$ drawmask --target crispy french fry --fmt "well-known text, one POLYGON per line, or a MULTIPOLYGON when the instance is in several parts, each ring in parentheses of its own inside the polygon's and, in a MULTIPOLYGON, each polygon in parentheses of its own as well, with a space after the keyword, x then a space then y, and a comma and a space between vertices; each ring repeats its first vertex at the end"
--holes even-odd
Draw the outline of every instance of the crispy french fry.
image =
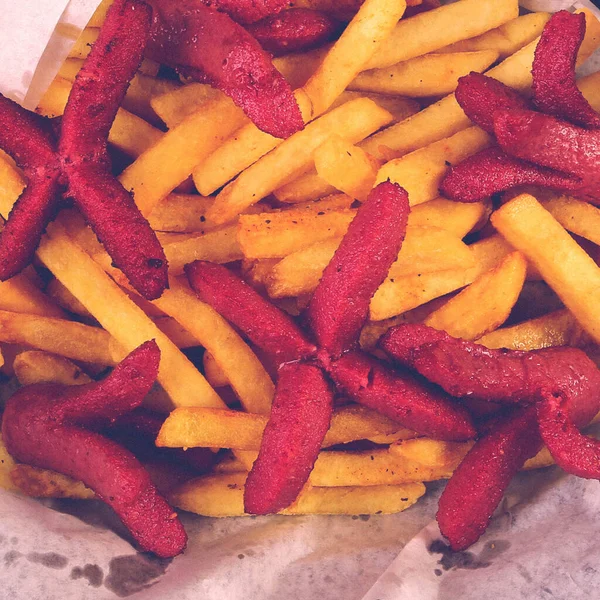
POLYGON ((61 356, 38 350, 21 352, 17 355, 13 363, 13 369, 18 380, 21 385, 28 385, 40 383, 59 383, 65 385, 79 385, 91 382, 91 380, 78 366, 69 360, 61 356))
POLYGON ((447 139, 441 140, 398 159, 389 162, 380 169, 377 176, 377 184, 389 179, 397 183, 407 190, 410 202, 412 206, 437 198, 439 194, 439 185, 451 166, 460 162, 488 146, 491 142, 490 136, 478 127, 471 127, 455 134, 447 139))
POLYGON ((102 26, 105 20, 108 10, 112 4, 114 0, 102 0, 95 11, 87 25, 87 27, 93 28, 98 28, 102 26))
POLYGON ((23 464, 16 464, 10 472, 10 477, 18 490, 26 496, 37 498, 68 498, 84 500, 93 499, 96 497, 93 491, 85 486, 81 481, 77 481, 65 475, 52 471, 40 469, 23 464))
POLYGON ((567 230, 593 242, 600 245, 600 209, 586 202, 574 198, 563 196, 544 203, 544 208, 549 211, 556 220, 567 230))
POLYGON ((588 101, 596 111, 600 111, 600 92, 599 88, 600 78, 600 71, 599 71, 581 78, 576 82, 580 90, 588 101))
POLYGON ((364 151, 348 142, 338 135, 333 135, 316 149, 314 156, 316 172, 326 183, 356 199, 364 201, 372 188, 376 178, 380 163, 371 157, 364 151))
POLYGON ((454 337, 469 340, 475 340, 496 329, 505 322, 517 300, 525 281, 527 265, 525 258, 520 252, 512 252, 497 267, 479 277, 469 286, 430 315, 424 322, 428 326, 445 331, 454 337))
POLYGON ((245 117, 241 111, 229 98, 221 100, 214 100, 201 111, 193 114, 185 119, 180 125, 166 133, 161 140, 144 153, 120 175, 120 180, 124 187, 133 192, 136 203, 144 215, 149 215, 160 200, 164 198, 191 174, 195 166, 199 164, 233 132, 237 129, 245 117))
POLYGON ((273 59, 273 64, 278 71, 283 75, 293 89, 302 88, 315 72, 331 48, 331 44, 304 53, 290 54, 273 59))
POLYGON ((9 454, 3 442, 1 435, 0 436, 0 488, 9 491, 19 491, 19 489, 13 481, 10 474, 16 463, 12 457, 9 454))
POLYGON ((412 208, 409 217, 409 225, 420 226, 432 226, 448 230, 461 239, 487 222, 491 211, 491 205, 487 203, 457 203, 440 197, 412 208))
MULTIPOLYGON (((133 157, 137 157, 158 142, 164 134, 144 120, 121 107, 117 113, 116 117, 108 137, 109 142, 125 153, 133 157)), ((50 117, 62 116, 72 86, 71 82, 57 77, 50 86, 41 100, 37 110, 40 114, 50 117)))
POLYGON ((148 220, 152 228, 156 231, 181 232, 200 232, 212 229, 216 226, 208 222, 205 215, 213 201, 212 198, 188 194, 170 194, 158 202, 158 203, 149 215, 148 220))
POLYGON ((22 273, 6 281, 0 282, 0 310, 16 312, 42 316, 60 318, 65 316, 63 311, 47 296, 37 288, 25 274, 22 273))
MULTIPOLYGON (((163 425, 156 441, 157 445, 163 447, 213 447, 230 448, 238 450, 258 450, 267 421, 267 416, 227 410, 191 408, 180 408, 172 412, 163 425)), ((374 411, 358 405, 350 405, 336 409, 332 417, 330 428, 323 442, 323 448, 374 437, 394 435, 406 439, 414 438, 416 434, 374 411)))
MULTIPOLYGON (((412 505, 425 493, 425 486, 421 483, 410 483, 405 485, 387 486, 376 486, 366 489, 353 487, 324 488, 306 487, 300 494, 294 503, 279 513, 285 515, 322 514, 354 515, 359 514, 387 514, 400 512, 412 505)), ((191 480, 172 490, 168 497, 170 502, 180 509, 211 517, 245 516, 243 497, 246 473, 232 473, 204 477, 191 480)))
POLYGON ((351 91, 345 90, 338 98, 331 108, 336 108, 346 102, 360 98, 367 98, 373 101, 379 106, 391 114, 393 118, 392 123, 401 121, 420 111, 420 105, 415 99, 394 95, 390 95, 367 92, 351 91))
POLYGON ((517 17, 519 13, 518 0, 460 0, 460 1, 434 9, 399 22, 393 31, 380 47, 367 65, 368 69, 388 67, 397 63, 430 53, 458 41, 474 37, 497 27, 517 17))
POLYGON ((513 54, 540 36, 544 27, 551 15, 545 12, 536 12, 517 17, 496 28, 474 37, 460 41, 435 51, 439 53, 470 52, 485 50, 494 50, 499 52, 500 58, 503 59, 513 54))
POLYGON ((242 263, 242 273, 245 280, 252 286, 260 290, 266 283, 267 279, 271 272, 273 267, 279 262, 279 259, 263 259, 255 260, 245 259, 242 263))
POLYGON ((362 71, 391 33, 406 10, 406 0, 366 0, 341 36, 334 44, 309 80, 303 87, 312 102, 314 114, 318 115, 323 114, 356 76, 362 71))
POLYGON ((294 181, 284 185, 274 191, 275 197, 281 202, 294 204, 314 200, 335 192, 336 188, 328 183, 317 174, 316 170, 312 170, 294 181))
POLYGON ((90 51, 92 46, 97 40, 99 33, 99 28, 87 26, 76 40, 71 49, 68 56, 71 58, 83 59, 87 57, 90 51))
POLYGON ((453 93, 457 86, 459 78, 468 75, 471 71, 482 72, 498 59, 499 53, 494 50, 482 50, 470 52, 458 52, 443 54, 428 54, 415 58, 384 68, 365 71, 358 75, 349 85, 349 89, 359 91, 419 98, 441 96, 453 93))
POLYGON ((45 292, 51 298, 61 307, 65 310, 84 318, 90 319, 92 317, 85 307, 70 293, 68 289, 63 286, 61 282, 54 278, 47 286, 45 292))
POLYGON ((231 453, 229 453, 219 462, 213 467, 213 473, 248 473, 243 463, 231 453))
POLYGON ((215 388, 228 386, 229 382, 228 378, 219 366, 216 360, 210 352, 205 352, 203 356, 203 361, 204 375, 211 385, 211 386, 215 388))
POLYGON ((154 319, 154 321, 157 326, 178 348, 183 349, 197 347, 201 345, 199 341, 174 319, 167 316, 154 319))
POLYGON ((600 298, 600 269, 558 222, 534 197, 524 194, 506 204, 492 216, 492 223, 501 234, 516 248, 522 252, 539 270, 543 278, 557 294, 581 325, 596 341, 600 341, 600 321, 596 308, 597 302, 600 298))
POLYGON ((504 348, 525 351, 550 347, 565 346, 583 347, 589 344, 591 340, 567 309, 563 309, 548 314, 538 318, 523 322, 513 326, 499 329, 484 336, 476 342, 490 348, 504 348))
POLYGON ((218 195, 213 206, 209 209, 208 218, 217 223, 226 223, 234 218, 249 206, 257 202, 278 188, 290 177, 313 166, 314 151, 332 134, 340 132, 346 140, 355 143, 391 121, 391 115, 370 100, 363 98, 346 103, 309 124, 301 131, 281 143, 278 147, 242 173, 218 195))

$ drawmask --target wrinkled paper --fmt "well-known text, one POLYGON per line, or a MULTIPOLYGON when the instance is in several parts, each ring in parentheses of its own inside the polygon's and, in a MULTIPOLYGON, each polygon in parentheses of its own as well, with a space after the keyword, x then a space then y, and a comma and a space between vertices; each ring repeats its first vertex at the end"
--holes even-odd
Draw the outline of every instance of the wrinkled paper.
MULTIPOLYGON (((125 530, 108 508, 99 502, 57 500, 38 502, 0 489, 0 600, 112 600, 125 597, 147 600, 311 599, 330 600, 448 600, 513 599, 582 600, 600 596, 599 483, 566 476, 556 466, 540 471, 519 475, 513 482, 487 533, 467 552, 451 553, 443 543, 434 519, 438 496, 444 484, 431 483, 425 498, 401 515, 346 517, 307 516, 212 519, 182 515, 190 540, 186 554, 172 561, 159 560, 134 551, 125 530)), ((100 0, 0 0, 2 37, 0 44, 0 91, 32 109, 57 72, 79 32, 92 15, 100 0)), ((522 0, 522 6, 534 10, 557 10, 574 6, 596 9, 590 1, 522 0)), ((588 72, 600 69, 597 57, 587 65, 588 72)))

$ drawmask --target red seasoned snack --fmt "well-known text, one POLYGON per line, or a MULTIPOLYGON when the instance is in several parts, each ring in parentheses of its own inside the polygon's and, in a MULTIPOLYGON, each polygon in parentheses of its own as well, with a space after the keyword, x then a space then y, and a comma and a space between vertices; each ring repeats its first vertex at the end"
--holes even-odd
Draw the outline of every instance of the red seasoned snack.
POLYGON ((267 17, 278 13, 290 5, 290 0, 201 0, 204 5, 226 13, 235 21, 244 25, 253 23, 267 17))
POLYGON ((445 198, 467 203, 481 201, 495 193, 506 191, 520 185, 533 185, 546 187, 563 192, 573 192, 580 186, 580 179, 509 156, 501 149, 497 147, 490 147, 470 157, 451 169, 444 179, 440 187, 440 191, 445 198))
POLYGON ((396 184, 384 182, 372 190, 367 200, 359 209, 334 257, 327 267, 313 296, 308 311, 308 319, 319 348, 329 356, 336 357, 355 344, 368 313, 370 300, 385 279, 391 266, 396 260, 405 235, 410 208, 406 191, 396 184))
POLYGON ((266 300, 252 288, 226 268, 206 261, 196 261, 184 267, 191 287, 202 301, 210 305, 225 318, 236 326, 254 344, 264 351, 275 365, 310 357, 315 354, 316 348, 287 314, 266 300))
POLYGON ((319 367, 300 363, 284 364, 279 370, 278 385, 269 420, 264 432, 259 455, 247 479, 244 497, 245 511, 252 514, 267 514, 277 512, 290 505, 296 498, 309 477, 330 424, 333 407, 333 395, 325 376, 319 367))
POLYGON ((55 155, 55 142, 49 121, 24 109, 12 101, 0 95, 0 147, 12 157, 23 171, 27 179, 27 187, 15 204, 0 237, 0 280, 4 281, 16 275, 31 262, 47 223, 53 218, 57 210, 60 197, 60 166, 55 155))
POLYGON ((577 86, 575 72, 577 56, 586 33, 586 18, 584 13, 574 14, 564 10, 554 14, 546 25, 536 49, 532 72, 534 100, 537 107, 544 113, 568 120, 583 127, 595 129, 600 128, 600 117, 590 105, 577 86))
POLYGON ((289 85, 273 65, 270 57, 250 34, 227 15, 193 0, 147 0, 153 8, 153 25, 151 41, 148 46, 148 54, 159 61, 169 65, 195 80, 213 85, 232 98, 235 103, 242 108, 258 128, 276 137, 286 138, 305 127, 301 114, 289 85))
POLYGON ((465 408, 431 384, 418 380, 412 374, 395 372, 373 357, 360 352, 350 352, 330 364, 329 372, 338 390, 354 401, 379 412, 417 433, 436 439, 454 441, 461 441, 474 438, 476 434, 469 414, 465 408))
POLYGON ((8 451, 17 460, 36 467, 54 470, 82 481, 114 510, 143 550, 152 552, 161 557, 172 557, 184 551, 187 536, 175 512, 158 493, 147 472, 132 454, 114 442, 90 430, 104 427, 111 421, 139 406, 156 378, 161 353, 155 342, 147 342, 129 355, 103 381, 74 387, 52 384, 33 385, 22 388, 8 400, 3 416, 2 435, 8 451))
POLYGON ((264 19, 246 28, 265 50, 276 56, 281 56, 288 53, 308 51, 335 39, 341 32, 342 24, 325 13, 310 9, 299 8, 290 9, 264 19))

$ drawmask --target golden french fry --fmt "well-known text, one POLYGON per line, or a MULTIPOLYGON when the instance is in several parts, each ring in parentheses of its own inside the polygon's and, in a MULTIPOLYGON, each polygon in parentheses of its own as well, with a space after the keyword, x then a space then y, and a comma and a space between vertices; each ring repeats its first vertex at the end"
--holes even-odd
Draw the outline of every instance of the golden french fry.
POLYGON ((599 87, 600 79, 600 71, 596 72, 581 78, 577 82, 578 87, 592 107, 597 111, 600 111, 600 91, 599 87))
POLYGON ((0 310, 31 314, 41 316, 61 318, 65 316, 64 312, 47 296, 23 273, 22 273, 8 280, 0 282, 0 310))
POLYGON ((256 260, 244 259, 242 262, 242 270, 243 278, 253 287, 260 289, 265 285, 273 267, 279 262, 279 259, 262 259, 256 260))
POLYGON ((505 322, 517 300, 525 281, 527 265, 525 258, 520 252, 512 252, 497 267, 479 277, 469 286, 430 315, 424 322, 428 326, 445 331, 454 337, 469 340, 476 340, 487 333, 496 329, 505 322))
POLYGON ((180 324, 172 317, 164 316, 154 319, 154 322, 161 331, 179 348, 183 349, 197 347, 201 345, 199 341, 192 335, 180 324))
POLYGON ((228 386, 229 382, 228 378, 219 366, 215 359, 210 352, 205 352, 203 356, 203 361, 204 375, 211 385, 211 386, 215 388, 228 386))
POLYGON ((213 198, 189 194, 169 194, 159 202, 148 216, 148 220, 152 228, 156 231, 181 232, 182 233, 207 231, 215 228, 215 225, 208 222, 205 215, 213 201, 213 198))
MULTIPOLYGON (((137 157, 158 142, 163 136, 162 132, 141 118, 120 107, 118 111, 108 137, 109 142, 125 153, 133 157, 137 157)), ((62 116, 73 83, 57 77, 48 89, 39 104, 37 111, 45 116, 53 117, 62 116)))
MULTIPOLYGON (((294 503, 279 513, 283 515, 324 514, 350 515, 365 514, 388 514, 400 512, 412 505, 426 492, 425 486, 421 483, 410 483, 405 485, 387 486, 376 486, 366 489, 352 487, 325 488, 307 487, 303 489, 294 503)), ((226 473, 191 480, 172 490, 168 496, 169 501, 178 508, 201 515, 214 517, 245 516, 243 497, 246 473, 226 473)))
POLYGON ((401 121, 420 111, 420 105, 415 99, 394 95, 389 95, 376 93, 345 90, 338 98, 331 107, 335 108, 346 102, 360 98, 367 98, 373 101, 379 106, 391 114, 393 118, 392 123, 401 121))
POLYGON ((323 114, 356 76, 363 70, 384 42, 392 32, 406 10, 406 0, 366 0, 340 37, 331 48, 303 88, 311 100, 315 116, 323 114))
POLYGON ((79 385, 91 382, 91 380, 77 365, 64 357, 42 351, 34 351, 21 352, 17 355, 13 363, 13 369, 18 380, 21 385, 28 385, 40 383, 57 383, 67 385, 79 385))
POLYGON ((315 72, 331 48, 330 44, 304 53, 290 54, 273 59, 273 64, 288 82, 292 89, 302 88, 315 72))
POLYGON ((353 143, 361 140, 390 121, 392 116, 369 99, 363 98, 346 103, 307 125, 304 130, 295 134, 283 142, 275 149, 246 170, 220 193, 208 213, 208 218, 216 223, 226 223, 234 218, 249 206, 257 202, 281 186, 290 177, 313 166, 314 151, 330 136, 334 133, 340 132, 344 138, 353 143))
POLYGON ((460 1, 425 12, 399 22, 391 34, 381 45, 366 67, 370 69, 387 67, 435 51, 458 41, 474 37, 497 27, 519 16, 518 0, 460 0, 460 1))
POLYGON ((105 20, 108 10, 112 4, 114 0, 102 0, 95 11, 87 25, 88 28, 98 28, 102 26, 105 20))
POLYGON ((4 444, 0 433, 0 488, 9 491, 19 491, 19 489, 12 479, 10 474, 16 463, 12 457, 9 454, 4 444))
POLYGON ((68 56, 71 58, 83 59, 87 57, 93 45, 97 40, 99 33, 99 28, 87 26, 76 40, 71 49, 68 56))
POLYGON ((442 180, 452 165, 457 164, 488 146, 491 142, 490 136, 478 127, 471 127, 455 134, 451 137, 444 139, 385 164, 379 171, 377 177, 377 183, 390 180, 399 184, 408 192, 410 204, 414 206, 439 197, 439 187, 442 180))
POLYGON ((10 472, 10 477, 18 490, 26 496, 37 498, 68 498, 84 500, 93 499, 96 497, 93 491, 85 486, 81 481, 77 481, 63 474, 52 471, 40 469, 23 464, 16 464, 10 472))
POLYGON ((480 338, 477 343, 493 349, 498 348, 504 348, 525 351, 550 347, 565 346, 581 347, 589 344, 591 340, 567 309, 563 309, 542 316, 538 318, 526 321, 513 326, 499 329, 480 338))
POLYGON ((511 20, 496 28, 477 36, 457 42, 435 51, 439 53, 470 52, 485 50, 496 50, 503 59, 513 54, 540 36, 551 15, 545 12, 536 12, 523 15, 511 20))
POLYGON ((459 78, 465 76, 474 71, 482 72, 498 59, 499 53, 494 50, 482 50, 470 52, 458 52, 443 54, 428 54, 395 64, 389 67, 365 71, 359 74, 349 85, 349 89, 359 91, 419 98, 442 96, 452 93, 457 87, 459 78))
MULTIPOLYGON (((156 441, 158 447, 213 447, 230 448, 238 450, 259 450, 264 429, 268 420, 266 414, 252 414, 230 410, 190 408, 180 408, 173 411, 163 424, 156 441)), ((413 432, 401 427, 399 424, 376 412, 358 405, 350 405, 336 409, 333 414, 329 430, 323 442, 323 448, 380 436, 394 435, 403 439, 411 439, 417 435, 413 432)))
POLYGON ((600 269, 558 222, 534 197, 524 194, 507 203, 492 215, 492 223, 500 233, 513 246, 522 252, 537 267, 546 283, 553 289, 581 325, 596 341, 600 341, 600 320, 596 308, 597 303, 600 298, 600 269))
POLYGON ((567 230, 593 242, 600 245, 600 209, 586 202, 573 198, 564 196, 559 198, 553 199, 543 204, 544 208, 549 211, 556 220, 567 230))
POLYGON ((146 151, 122 173, 119 179, 125 188, 133 192, 136 203, 144 215, 149 215, 160 200, 164 198, 191 174, 195 166, 199 164, 237 128, 245 117, 229 98, 211 101, 202 111, 193 114, 185 119, 180 125, 166 133, 161 140, 146 151))
POLYGON ((61 282, 54 278, 47 286, 45 292, 62 308, 72 313, 85 318, 92 318, 90 314, 82 304, 63 286, 61 282))
POLYGON ((220 473, 247 473, 247 470, 242 462, 231 453, 229 453, 213 467, 213 473, 217 474, 220 473))

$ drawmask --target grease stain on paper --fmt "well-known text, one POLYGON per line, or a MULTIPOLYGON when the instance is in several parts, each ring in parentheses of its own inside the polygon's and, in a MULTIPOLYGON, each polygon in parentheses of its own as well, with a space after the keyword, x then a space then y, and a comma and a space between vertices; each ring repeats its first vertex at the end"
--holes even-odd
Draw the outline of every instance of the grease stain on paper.
MULTIPOLYGON (((440 554, 441 557, 438 563, 445 572, 454 569, 476 570, 489 567, 495 558, 510 548, 510 542, 503 540, 494 540, 487 543, 482 550, 479 555, 469 551, 454 552, 446 543, 441 540, 434 540, 427 549, 432 554, 440 554)), ((436 569, 435 575, 442 575, 437 573, 440 569, 436 569)))
POLYGON ((124 555, 113 558, 109 563, 109 571, 104 581, 104 586, 117 596, 123 598, 131 595, 153 586, 166 571, 172 560, 154 558, 141 553, 133 555, 124 555))
POLYGON ((70 579, 74 580, 85 579, 91 587, 97 588, 102 585, 104 578, 103 570, 96 564, 88 564, 83 567, 76 566, 71 570, 70 579))
POLYGON ((31 552, 26 557, 28 561, 37 564, 53 569, 64 569, 68 563, 68 559, 64 556, 53 552, 43 553, 31 552))
POLYGON ((11 550, 11 551, 5 553, 4 556, 4 565, 5 567, 9 567, 19 559, 22 555, 23 554, 15 550, 11 550))

